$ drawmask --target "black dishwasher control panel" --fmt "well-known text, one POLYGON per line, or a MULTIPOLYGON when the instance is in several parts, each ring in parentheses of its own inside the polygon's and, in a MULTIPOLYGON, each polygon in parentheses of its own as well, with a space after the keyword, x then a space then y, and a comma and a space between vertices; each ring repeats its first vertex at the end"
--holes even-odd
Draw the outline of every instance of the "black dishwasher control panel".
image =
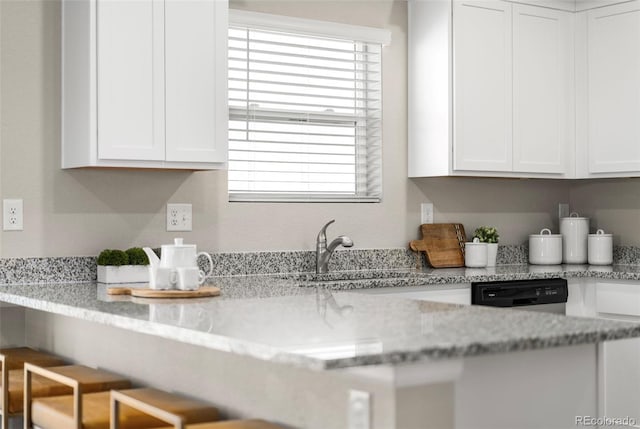
POLYGON ((472 305, 481 305, 499 307, 512 307, 560 303, 566 303, 568 296, 568 288, 566 279, 555 278, 553 279, 519 280, 513 281, 477 282, 471 283, 471 301, 472 305))

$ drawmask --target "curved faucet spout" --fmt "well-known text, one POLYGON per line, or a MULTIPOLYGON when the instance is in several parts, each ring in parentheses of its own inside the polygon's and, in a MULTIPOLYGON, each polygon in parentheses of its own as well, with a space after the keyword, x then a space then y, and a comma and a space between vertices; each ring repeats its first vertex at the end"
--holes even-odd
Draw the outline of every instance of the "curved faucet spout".
POLYGON ((317 243, 323 242, 326 244, 327 239, 326 236, 326 230, 328 226, 335 222, 335 218, 324 225, 319 232, 317 238, 317 243))
POLYGON ((327 246, 326 231, 327 227, 336 220, 332 220, 325 225, 324 225, 318 234, 316 245, 316 273, 328 273, 328 262, 334 250, 341 245, 344 247, 352 247, 354 243, 349 237, 343 235, 336 238, 327 246))
POLYGON ((342 235, 333 240, 327 247, 327 253, 330 254, 339 246, 341 245, 344 247, 352 247, 354 244, 352 240, 347 236, 342 235))

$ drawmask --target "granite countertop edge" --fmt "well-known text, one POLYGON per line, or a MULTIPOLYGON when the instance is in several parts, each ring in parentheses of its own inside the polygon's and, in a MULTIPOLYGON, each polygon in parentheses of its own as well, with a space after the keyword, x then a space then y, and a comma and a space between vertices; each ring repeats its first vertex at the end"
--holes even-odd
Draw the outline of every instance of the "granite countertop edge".
MULTIPOLYGON (((320 371, 372 365, 394 365, 464 358, 492 354, 500 354, 575 345, 592 344, 603 341, 640 337, 640 323, 605 320, 597 320, 597 327, 588 328, 584 331, 575 330, 569 333, 528 336, 517 336, 500 341, 490 342, 452 342, 448 344, 437 344, 428 347, 333 359, 318 359, 300 354, 285 352, 279 348, 231 337, 196 331, 186 328, 133 318, 125 315, 121 315, 38 299, 4 292, 0 292, 0 301, 32 309, 102 324, 131 331, 165 338, 218 351, 234 353, 276 363, 320 371)), ((550 315, 545 315, 565 320, 568 324, 595 319, 550 315)), ((495 316, 499 319, 502 309, 483 308, 482 311, 488 314, 495 312, 495 316)), ((458 305, 437 303, 442 307, 467 307, 458 305)), ((95 283, 83 285, 95 288, 95 283)))
MULTIPOLYGON (((166 338, 206 348, 314 370, 325 370, 370 365, 393 365, 549 348, 554 347, 596 343, 601 341, 640 337, 640 323, 635 322, 571 317, 515 311, 509 317, 521 324, 513 327, 513 333, 506 328, 496 336, 487 335, 476 340, 475 331, 443 340, 439 337, 414 344, 409 341, 393 348, 351 357, 319 358, 308 353, 292 351, 277 345, 227 333, 223 330, 211 332, 170 323, 162 323, 151 319, 145 306, 126 301, 120 302, 107 302, 95 292, 102 286, 90 283, 42 284, 0 285, 0 301, 24 307, 166 338), (533 327, 540 322, 548 328, 533 327)), ((559 277, 594 278, 620 280, 640 280, 640 266, 619 266, 607 267, 610 271, 597 271, 588 266, 553 266, 547 272, 542 266, 514 265, 469 272, 462 268, 425 271, 409 279, 415 284, 403 284, 399 282, 401 286, 440 285, 500 280, 520 280, 559 277)), ((284 276, 266 276, 222 277, 210 279, 221 286, 225 299, 214 301, 219 309, 234 308, 246 298, 259 299, 261 304, 275 312, 288 304, 309 303, 322 287, 301 287, 300 275, 284 276)), ((478 321, 486 327, 502 319, 504 310, 427 302, 429 314, 439 320, 438 311, 449 314, 454 318, 459 317, 475 329, 474 321, 478 321)), ((385 297, 350 293, 355 282, 358 286, 383 287, 398 283, 398 279, 390 279, 389 284, 381 284, 374 279, 362 279, 354 281, 343 281, 340 290, 331 281, 325 289, 330 293, 335 293, 338 300, 367 308, 375 315, 385 297)), ((388 309, 392 314, 417 304, 410 299, 396 298, 397 307, 388 309)), ((310 323, 316 323, 317 314, 309 316, 310 323)), ((388 301, 384 301, 384 309, 388 308, 388 301)))
POLYGON ((349 280, 307 281, 308 285, 313 287, 320 286, 333 290, 348 290, 372 288, 441 285, 451 285, 464 283, 481 282, 544 279, 553 278, 588 278, 627 281, 640 281, 640 266, 634 265, 618 265, 600 266, 578 265, 562 265, 548 266, 521 264, 523 265, 501 265, 489 268, 431 268, 418 272, 406 270, 408 277, 385 277, 384 270, 378 270, 369 278, 353 279, 349 280))

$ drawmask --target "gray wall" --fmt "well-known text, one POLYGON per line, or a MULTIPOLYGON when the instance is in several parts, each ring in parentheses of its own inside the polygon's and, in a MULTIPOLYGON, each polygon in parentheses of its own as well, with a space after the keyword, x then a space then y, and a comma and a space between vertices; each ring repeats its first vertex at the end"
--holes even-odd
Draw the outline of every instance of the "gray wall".
POLYGON ((404 247, 410 239, 418 238, 419 203, 434 201, 436 222, 457 221, 464 223, 468 233, 481 224, 490 224, 499 227, 503 243, 514 244, 526 241, 527 235, 545 226, 557 225, 555 203, 569 199, 569 183, 556 181, 453 178, 407 180, 407 157, 406 1, 255 1, 231 0, 232 7, 386 28, 392 30, 392 44, 384 49, 383 67, 384 81, 384 201, 379 204, 281 204, 231 203, 227 201, 225 172, 128 171, 120 170, 60 170, 60 4, 59 0, 2 0, 0 28, 1 51, 0 62, 1 117, 0 144, 0 182, 2 198, 24 198, 25 230, 21 232, 3 232, 0 243, 3 257, 73 255, 94 255, 104 248, 163 244, 175 235, 164 231, 166 202, 191 202, 194 210, 194 231, 182 234, 186 241, 212 251, 313 249, 316 232, 325 221, 336 218, 329 234, 349 234, 359 248, 404 247))
POLYGON ((614 234, 614 245, 625 245, 640 246, 640 178, 624 178, 622 179, 593 180, 575 181, 572 185, 570 192, 570 198, 572 209, 583 215, 591 218, 591 229, 595 231, 598 227, 614 234))

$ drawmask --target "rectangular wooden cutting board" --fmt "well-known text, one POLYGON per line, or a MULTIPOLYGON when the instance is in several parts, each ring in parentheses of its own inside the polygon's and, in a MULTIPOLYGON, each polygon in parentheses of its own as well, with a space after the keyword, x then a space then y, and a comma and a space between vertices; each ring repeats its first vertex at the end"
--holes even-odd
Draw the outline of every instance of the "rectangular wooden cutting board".
POLYGON ((441 223, 439 224, 421 224, 420 229, 422 236, 422 240, 414 240, 410 242, 410 248, 416 252, 424 251, 428 262, 433 268, 458 267, 464 267, 464 244, 466 240, 464 226, 459 223, 441 223))

